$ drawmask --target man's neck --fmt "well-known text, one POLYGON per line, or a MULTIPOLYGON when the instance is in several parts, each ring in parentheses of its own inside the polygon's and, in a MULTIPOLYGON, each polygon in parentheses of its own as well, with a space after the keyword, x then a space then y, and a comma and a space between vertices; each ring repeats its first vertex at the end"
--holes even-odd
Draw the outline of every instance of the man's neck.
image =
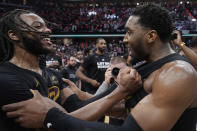
POLYGON ((14 57, 9 61, 12 63, 18 66, 18 67, 26 69, 31 70, 40 74, 41 74, 41 70, 39 65, 39 61, 38 57, 32 54, 17 46, 15 48, 15 52, 14 57))
POLYGON ((156 61, 162 58, 171 54, 175 53, 171 48, 169 44, 167 43, 161 43, 160 45, 153 48, 152 48, 151 52, 152 52, 148 60, 146 61, 152 62, 156 61))

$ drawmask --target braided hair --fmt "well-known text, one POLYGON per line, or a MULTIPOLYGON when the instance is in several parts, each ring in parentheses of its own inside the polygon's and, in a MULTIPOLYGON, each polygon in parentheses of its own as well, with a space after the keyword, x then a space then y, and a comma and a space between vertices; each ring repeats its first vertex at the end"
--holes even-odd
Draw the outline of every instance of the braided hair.
POLYGON ((32 13, 31 11, 19 9, 15 9, 15 10, 9 12, 4 16, 0 19, 0 63, 3 63, 10 60, 13 57, 14 53, 14 47, 13 40, 9 38, 8 33, 9 30, 11 30, 17 34, 20 34, 22 29, 30 30, 31 31, 35 31, 35 29, 30 26, 21 19, 20 16, 22 14, 27 14, 32 13))

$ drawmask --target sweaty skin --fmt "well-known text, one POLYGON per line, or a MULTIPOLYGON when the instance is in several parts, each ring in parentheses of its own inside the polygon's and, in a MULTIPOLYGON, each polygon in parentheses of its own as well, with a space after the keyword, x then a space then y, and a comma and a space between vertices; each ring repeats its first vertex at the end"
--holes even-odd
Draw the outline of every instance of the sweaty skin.
MULTIPOLYGON (((150 131, 156 131, 160 130, 165 131, 170 130, 179 118, 184 111, 188 108, 195 107, 197 106, 197 92, 196 84, 197 74, 195 70, 189 63, 182 61, 174 61, 164 65, 163 67, 156 71, 151 74, 144 82, 144 88, 149 94, 140 101, 134 108, 131 113, 137 122, 143 130, 150 131)), ((157 34, 155 30, 150 30, 136 23, 140 17, 134 16, 130 17, 125 26, 127 30, 125 37, 124 36, 124 41, 129 48, 133 51, 131 56, 139 56, 146 57, 149 62, 155 61, 170 54, 174 53, 170 47, 168 43, 162 43, 159 39, 157 34), (134 50, 138 44, 142 44, 141 50, 134 50), (144 35, 143 40, 140 36, 144 35), (141 52, 145 53, 139 55, 141 52)))
POLYGON ((149 76, 145 82, 144 88, 151 93, 141 100, 131 112, 135 119, 142 129, 149 131, 166 131, 171 129, 185 109, 189 107, 189 108, 197 106, 197 90, 196 86, 197 82, 196 81, 197 75, 194 68, 189 64, 185 62, 181 61, 175 61, 165 65, 160 69, 149 76))

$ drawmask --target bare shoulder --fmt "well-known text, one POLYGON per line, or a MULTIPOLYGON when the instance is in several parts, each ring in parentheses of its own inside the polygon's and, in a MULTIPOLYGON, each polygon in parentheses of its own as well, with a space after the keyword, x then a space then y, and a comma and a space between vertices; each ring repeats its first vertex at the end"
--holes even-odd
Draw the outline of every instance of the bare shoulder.
POLYGON ((185 100, 192 101, 192 100, 197 94, 197 75, 196 71, 192 65, 191 64, 184 61, 176 60, 178 61, 171 62, 166 64, 160 69, 155 77, 154 81, 152 85, 152 94, 157 97, 161 97, 165 99, 165 101, 170 101, 173 103, 179 101, 182 97, 185 100))
POLYGON ((162 79, 165 80, 165 78, 168 82, 169 79, 176 81, 177 80, 181 81, 180 80, 188 79, 188 78, 192 80, 197 78, 197 73, 193 66, 189 63, 185 61, 177 60, 172 62, 171 62, 164 65, 159 71, 157 77, 158 79, 162 79))

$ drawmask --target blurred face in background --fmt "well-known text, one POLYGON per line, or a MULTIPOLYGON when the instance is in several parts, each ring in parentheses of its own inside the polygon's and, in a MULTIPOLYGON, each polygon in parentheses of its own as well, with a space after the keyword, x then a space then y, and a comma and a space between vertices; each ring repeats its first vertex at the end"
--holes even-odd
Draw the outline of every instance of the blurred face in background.
POLYGON ((72 56, 71 56, 69 60, 69 65, 70 65, 74 67, 76 64, 76 58, 72 56))
POLYGON ((83 58, 83 53, 80 51, 78 51, 76 57, 78 60, 82 60, 83 58))

